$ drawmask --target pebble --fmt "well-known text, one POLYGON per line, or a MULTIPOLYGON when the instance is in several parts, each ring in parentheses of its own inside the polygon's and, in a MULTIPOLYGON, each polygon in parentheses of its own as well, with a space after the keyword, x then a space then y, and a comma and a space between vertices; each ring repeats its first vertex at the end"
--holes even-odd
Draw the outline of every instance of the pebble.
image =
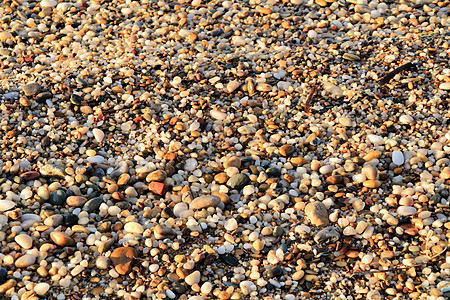
POLYGON ((30 254, 25 254, 17 259, 15 262, 15 266, 18 268, 26 268, 32 265, 36 262, 36 257, 30 254))
POLYGON ((291 156, 295 151, 295 147, 291 145, 284 145, 279 148, 279 153, 283 156, 291 156))
POLYGON ((50 164, 43 165, 45 166, 40 167, 39 172, 40 172, 42 176, 53 176, 65 178, 65 172, 63 168, 59 166, 50 164))
POLYGON ((199 210, 200 209, 211 207, 217 207, 221 201, 220 197, 213 195, 204 195, 206 196, 201 196, 194 199, 190 204, 190 208, 193 209, 199 210))
POLYGON ((109 260, 106 256, 102 256, 102 255, 98 257, 96 261, 96 267, 102 270, 104 270, 108 269, 109 265, 109 260))
POLYGON ((446 83, 442 83, 439 85, 439 89, 444 90, 450 90, 450 82, 444 82, 446 83))
POLYGON ((191 285, 198 284, 200 282, 201 274, 199 270, 193 272, 187 276, 186 275, 185 281, 188 285, 193 286, 191 285))
POLYGON ((400 206, 399 208, 398 206, 397 213, 401 216, 409 216, 414 215, 417 211, 417 209, 411 206, 400 206))
POLYGON ((148 182, 154 182, 152 181, 163 182, 167 177, 167 175, 165 171, 161 170, 157 170, 152 172, 147 175, 146 180, 148 182))
POLYGON ((240 173, 242 174, 237 174, 232 177, 228 180, 226 184, 232 189, 236 189, 239 190, 241 189, 249 183, 250 181, 249 177, 245 174, 244 174, 240 173))
POLYGON ((397 165, 400 166, 401 164, 402 166, 405 161, 403 153, 400 151, 396 150, 392 152, 392 162, 397 165))
POLYGON ((130 247, 121 247, 114 249, 114 250, 111 254, 110 258, 112 263, 114 266, 117 273, 121 275, 125 275, 129 273, 131 270, 134 264, 135 258, 137 254, 136 250, 134 248, 130 247))
POLYGON ((225 220, 224 227, 227 231, 233 231, 237 229, 238 227, 238 223, 236 219, 232 218, 231 218, 226 221, 225 220))
POLYGON ((314 241, 318 244, 327 244, 334 243, 340 240, 340 235, 338 231, 335 227, 327 227, 317 232, 314 236, 314 241))
POLYGON ((318 201, 315 201, 308 203, 305 208, 305 211, 306 215, 313 225, 318 226, 327 225, 329 222, 329 214, 327 209, 323 203, 318 201))
POLYGON ((40 3, 40 7, 44 8, 47 7, 53 7, 57 6, 58 2, 54 0, 42 0, 40 3))
POLYGON ((32 248, 33 244, 33 239, 29 236, 26 234, 19 234, 14 238, 17 244, 23 248, 25 249, 29 249, 32 248))
POLYGON ((59 232, 55 231, 50 233, 50 237, 51 239, 56 245, 64 247, 70 247, 75 246, 75 242, 71 237, 66 234, 62 232, 59 232))
POLYGON ((9 210, 15 207, 16 205, 16 203, 12 201, 8 200, 0 200, 0 212, 4 212, 9 210))
POLYGON ((141 224, 140 224, 136 222, 128 222, 130 223, 126 223, 124 227, 125 230, 130 233, 141 234, 144 232, 144 229, 141 224))
POLYGON ((39 84, 35 82, 31 82, 25 85, 24 85, 22 89, 25 95, 28 96, 34 96, 38 94, 41 88, 39 84))
POLYGON ((84 197, 80 196, 68 196, 66 200, 67 205, 74 207, 79 207, 84 205, 87 201, 88 200, 84 197))
POLYGON ((35 293, 39 296, 43 296, 46 295, 50 288, 50 285, 48 283, 42 282, 36 284, 33 289, 35 293))
POLYGON ((103 199, 99 197, 88 200, 84 205, 83 204, 82 210, 87 212, 90 213, 98 210, 102 203, 104 203, 103 199))
POLYGON ((270 268, 267 273, 268 278, 279 278, 283 274, 283 270, 278 266, 273 266, 275 267, 270 268))
POLYGON ((95 128, 92 130, 95 140, 99 143, 101 143, 103 140, 105 135, 103 131, 101 129, 95 128))

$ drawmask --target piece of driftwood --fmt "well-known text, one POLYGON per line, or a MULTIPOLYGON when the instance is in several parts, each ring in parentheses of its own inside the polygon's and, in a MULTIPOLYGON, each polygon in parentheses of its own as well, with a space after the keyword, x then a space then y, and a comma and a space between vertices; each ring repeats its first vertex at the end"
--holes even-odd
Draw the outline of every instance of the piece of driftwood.
POLYGON ((407 70, 411 69, 415 67, 414 63, 409 62, 405 64, 404 64, 390 72, 382 78, 379 82, 380 85, 382 85, 386 84, 396 75, 405 70, 407 70))

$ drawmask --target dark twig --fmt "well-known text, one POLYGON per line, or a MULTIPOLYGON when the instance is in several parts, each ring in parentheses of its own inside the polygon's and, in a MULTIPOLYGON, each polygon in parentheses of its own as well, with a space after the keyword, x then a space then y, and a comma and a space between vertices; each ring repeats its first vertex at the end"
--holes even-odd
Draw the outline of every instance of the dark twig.
POLYGON ((308 115, 311 111, 311 105, 313 98, 317 92, 318 90, 317 84, 315 83, 312 88, 307 98, 305 105, 305 111, 308 115))
POLYGON ((409 62, 403 65, 402 65, 386 75, 379 81, 379 84, 382 85, 386 84, 396 75, 405 70, 407 70, 413 68, 415 65, 413 63, 409 62))

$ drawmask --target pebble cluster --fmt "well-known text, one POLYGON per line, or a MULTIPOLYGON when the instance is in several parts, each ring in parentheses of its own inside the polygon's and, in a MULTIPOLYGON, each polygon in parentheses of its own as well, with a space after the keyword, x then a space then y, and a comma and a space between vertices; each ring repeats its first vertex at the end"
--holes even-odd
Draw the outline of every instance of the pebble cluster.
POLYGON ((361 0, 248 0, 109 1, 3 0, 0 6, 0 299, 266 299, 424 299, 443 300, 450 297, 450 197, 449 64, 450 0, 377 1, 361 0))

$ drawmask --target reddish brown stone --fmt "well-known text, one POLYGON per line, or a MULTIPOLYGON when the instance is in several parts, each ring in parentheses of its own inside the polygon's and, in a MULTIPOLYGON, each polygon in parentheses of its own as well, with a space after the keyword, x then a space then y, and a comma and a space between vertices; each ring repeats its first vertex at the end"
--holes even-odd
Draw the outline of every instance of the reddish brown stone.
POLYGON ((40 177, 40 173, 36 171, 29 171, 20 175, 21 178, 25 181, 35 180, 36 179, 40 177))
POLYGON ((165 183, 157 182, 151 182, 149 185, 149 190, 158 195, 164 195, 167 190, 167 185, 163 184, 165 183))
POLYGON ((133 266, 135 259, 136 254, 136 250, 134 248, 128 247, 119 247, 114 250, 111 254, 110 258, 116 270, 120 275, 124 275, 130 272, 133 266))

